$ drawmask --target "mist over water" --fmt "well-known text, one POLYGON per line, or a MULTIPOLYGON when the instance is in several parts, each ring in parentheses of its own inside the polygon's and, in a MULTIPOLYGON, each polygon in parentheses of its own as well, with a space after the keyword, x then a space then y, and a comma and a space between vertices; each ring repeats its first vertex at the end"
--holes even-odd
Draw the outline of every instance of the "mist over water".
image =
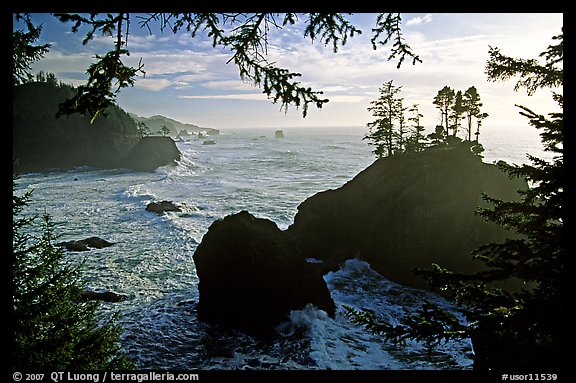
MULTIPOLYGON (((291 224, 300 203, 317 192, 340 187, 374 161, 370 146, 362 139, 366 128, 315 128, 283 129, 286 138, 274 139, 274 129, 224 129, 221 135, 212 137, 216 145, 202 145, 202 140, 178 142, 182 157, 177 166, 161 168, 153 173, 136 173, 121 169, 101 170, 83 168, 62 172, 23 174, 16 183, 19 191, 34 190, 30 207, 24 211, 30 214, 48 212, 57 224, 56 231, 63 241, 97 236, 115 243, 112 247, 81 253, 68 253, 67 257, 74 262, 86 261, 83 267, 88 289, 112 291, 128 295, 129 299, 120 303, 102 303, 102 317, 118 312, 119 322, 124 328, 123 345, 130 358, 142 369, 450 369, 472 368, 471 351, 469 341, 453 342, 441 346, 429 361, 424 346, 415 342, 399 347, 350 324, 339 309, 334 320, 311 307, 292 313, 291 320, 283 328, 284 336, 274 341, 262 341, 234 331, 226 330, 197 321, 195 307, 198 300, 197 278, 192 255, 212 221, 245 209, 258 217, 271 219, 283 230, 291 224), (160 216, 144 210, 148 202, 167 200, 186 206, 184 211, 160 216)), ((415 310, 425 297, 457 312, 456 308, 433 294, 397 285, 377 274, 364 262, 351 260, 338 272, 329 273, 325 278, 336 304, 371 309, 389 320, 401 322, 403 314, 415 310)), ((487 128, 479 136, 485 148, 484 161, 489 163, 499 160, 515 163, 526 163, 526 153, 542 156, 538 133, 531 127, 487 128)))

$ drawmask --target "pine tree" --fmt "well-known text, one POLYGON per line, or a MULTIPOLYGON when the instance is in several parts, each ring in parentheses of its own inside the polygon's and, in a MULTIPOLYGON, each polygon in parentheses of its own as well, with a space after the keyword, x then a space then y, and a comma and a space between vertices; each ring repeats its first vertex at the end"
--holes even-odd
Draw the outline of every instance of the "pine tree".
MULTIPOLYGON (((480 125, 480 121, 488 116, 486 113, 481 113, 480 110, 482 104, 480 101, 480 96, 474 86, 472 86, 467 89, 463 95, 463 104, 466 121, 467 140, 470 141, 472 140, 472 132, 473 118, 477 118, 478 126, 480 125)), ((479 132, 479 128, 478 127, 476 137, 476 143, 478 140, 479 132)))
POLYGON ((434 99, 433 104, 439 109, 440 113, 441 121, 440 125, 444 126, 445 131, 444 132, 445 137, 449 137, 449 117, 450 111, 454 103, 455 93, 453 89, 446 85, 440 90, 438 92, 434 99))
POLYGON ((423 133, 425 129, 421 124, 420 119, 424 116, 420 113, 418 104, 414 104, 408 110, 412 115, 407 119, 411 124, 410 129, 411 133, 406 143, 406 151, 415 152, 423 150, 426 146, 425 139, 423 133))
POLYGON ((42 29, 42 25, 38 26, 34 26, 28 15, 23 15, 15 14, 16 23, 22 21, 26 24, 26 29, 20 29, 13 31, 12 40, 13 45, 12 54, 12 62, 13 84, 16 85, 31 81, 33 77, 31 73, 31 64, 36 61, 40 60, 49 49, 51 44, 33 45, 40 37, 42 29))
POLYGON ((454 101, 450 109, 451 109, 450 117, 452 121, 451 127, 452 129, 452 137, 456 137, 458 132, 461 127, 462 116, 465 112, 465 108, 463 102, 463 97, 462 93, 459 89, 454 96, 454 101))
POLYGON ((403 149, 397 141, 398 135, 397 123, 403 121, 403 113, 402 100, 395 96, 401 91, 401 87, 394 86, 392 79, 379 88, 380 96, 377 100, 372 101, 371 105, 368 109, 376 119, 366 125, 368 126, 370 133, 363 138, 369 140, 371 145, 376 147, 372 152, 379 158, 387 157, 403 149))
MULTIPOLYGON (((62 248, 54 245, 54 226, 48 214, 42 216, 41 235, 33 235, 34 223, 37 217, 23 217, 22 213, 31 196, 30 192, 20 196, 13 192, 13 248, 12 256, 13 314, 13 339, 12 366, 14 370, 81 370, 96 369, 105 370, 130 368, 131 364, 120 350, 119 339, 121 328, 114 324, 113 318, 101 323, 97 315, 98 302, 88 301, 82 297, 83 286, 80 267, 65 260, 62 248)), ((13 191, 15 186, 16 176, 13 176, 13 191)))
MULTIPOLYGON (((516 233, 515 237, 504 242, 487 244, 474 251, 471 255, 486 266, 484 270, 471 274, 454 273, 435 263, 431 269, 416 271, 427 279, 432 287, 461 304, 467 319, 467 324, 461 324, 449 313, 437 312, 424 324, 410 317, 404 326, 386 326, 381 318, 362 316, 362 312, 348 308, 348 315, 357 323, 374 327, 396 339, 421 339, 422 334, 428 337, 427 344, 455 338, 472 338, 475 353, 474 368, 479 370, 516 371, 538 371, 557 372, 563 365, 565 352, 564 347, 567 334, 561 324, 563 317, 563 305, 562 288, 565 251, 564 242, 565 202, 564 191, 566 187, 563 156, 563 112, 552 112, 546 117, 520 105, 521 114, 529 119, 529 124, 539 130, 545 150, 553 155, 551 161, 529 155, 530 164, 512 166, 500 161, 500 166, 511 178, 520 177, 528 181, 528 189, 519 191, 522 198, 518 201, 503 201, 484 195, 484 199, 492 204, 491 208, 478 209, 479 215, 516 233), (498 288, 496 282, 515 280, 522 283, 522 289, 510 289, 498 288), (429 326, 439 320, 442 325, 429 326)), ((563 86, 563 34, 553 37, 559 44, 549 46, 541 55, 546 61, 543 66, 535 60, 515 59, 502 55, 498 49, 491 49, 486 71, 491 82, 520 76, 515 88, 526 87, 530 95, 539 88, 563 86)), ((561 93, 553 92, 553 97, 562 111, 564 98, 561 93)))

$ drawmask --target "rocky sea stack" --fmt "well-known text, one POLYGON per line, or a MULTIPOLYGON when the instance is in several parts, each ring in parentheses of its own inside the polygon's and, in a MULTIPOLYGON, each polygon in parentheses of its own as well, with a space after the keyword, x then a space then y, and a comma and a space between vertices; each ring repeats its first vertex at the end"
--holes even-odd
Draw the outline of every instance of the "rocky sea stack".
POLYGON ((434 262, 453 271, 468 272, 479 270, 481 262, 474 262, 469 253, 481 245, 493 242, 501 242, 511 234, 498 225, 486 222, 474 213, 477 208, 488 204, 482 199, 482 193, 505 200, 519 199, 518 189, 526 189, 526 181, 512 180, 495 165, 483 163, 480 157, 470 152, 465 144, 460 146, 431 149, 416 153, 398 155, 378 160, 339 189, 321 192, 305 200, 299 207, 293 223, 287 230, 294 238, 304 257, 313 257, 323 260, 334 268, 346 259, 358 258, 369 262, 375 270, 393 281, 415 287, 426 288, 425 281, 413 273, 414 268, 430 268, 434 262))
POLYGON ((176 165, 175 161, 180 159, 181 154, 174 141, 171 137, 155 136, 142 137, 135 146, 131 149, 123 163, 123 167, 138 171, 152 172, 159 167, 169 165, 176 165))
POLYGON ((245 211, 214 221, 193 255, 199 280, 199 294, 198 313, 199 319, 216 323, 259 335, 273 335, 275 326, 287 320, 291 310, 301 309, 310 303, 334 316, 335 306, 322 275, 314 271, 301 255, 293 239, 281 230, 270 220, 257 218, 245 211))

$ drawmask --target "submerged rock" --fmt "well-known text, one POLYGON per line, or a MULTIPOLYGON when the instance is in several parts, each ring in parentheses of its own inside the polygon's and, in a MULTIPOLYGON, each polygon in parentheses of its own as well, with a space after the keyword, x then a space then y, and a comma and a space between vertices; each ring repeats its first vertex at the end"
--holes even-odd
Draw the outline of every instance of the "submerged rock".
POLYGON ((310 303, 334 316, 335 306, 325 282, 321 275, 310 268, 291 237, 285 234, 270 220, 256 218, 245 210, 213 223, 197 248, 193 257, 199 279, 199 293, 198 316, 200 320, 213 322, 259 335, 271 335, 275 333, 274 326, 288 319, 291 310, 301 309, 310 303))
POLYGON ((91 249, 98 249, 108 247, 114 244, 98 237, 90 237, 85 239, 73 241, 69 241, 57 243, 57 245, 63 247, 69 251, 87 251, 91 249))
POLYGON ((183 210, 177 205, 171 201, 163 200, 165 201, 156 202, 152 202, 147 205, 145 210, 148 211, 153 212, 159 215, 169 211, 180 212, 183 210))
POLYGON ((127 295, 115 293, 116 292, 106 291, 102 292, 90 291, 82 291, 81 295, 84 299, 91 300, 96 300, 115 303, 123 301, 129 297, 127 295))
POLYGON ((301 203, 293 223, 287 230, 295 239, 304 257, 321 259, 334 268, 347 259, 358 258, 369 262, 376 271, 396 282, 420 288, 426 287, 425 281, 414 274, 413 268, 430 268, 434 262, 456 272, 471 272, 479 270, 482 263, 473 261, 470 252, 484 244, 502 241, 511 235, 498 225, 486 222, 474 212, 480 206, 488 206, 482 198, 482 193, 506 200, 518 199, 517 190, 525 188, 526 182, 518 180, 511 181, 496 165, 487 164, 463 146, 431 150, 417 153, 398 155, 378 160, 342 187, 318 193, 301 203))

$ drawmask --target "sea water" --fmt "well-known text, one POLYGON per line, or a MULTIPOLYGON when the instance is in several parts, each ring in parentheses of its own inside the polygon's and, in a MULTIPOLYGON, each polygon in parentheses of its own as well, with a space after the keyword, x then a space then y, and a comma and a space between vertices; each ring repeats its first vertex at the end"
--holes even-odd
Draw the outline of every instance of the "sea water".
MULTIPOLYGON (((299 204, 317 192, 340 187, 373 162, 374 157, 366 141, 362 140, 366 128, 316 128, 284 129, 285 138, 274 138, 274 129, 222 129, 222 135, 211 137, 217 144, 208 146, 198 139, 176 143, 183 156, 176 166, 163 167, 152 173, 132 172, 124 169, 104 170, 81 168, 68 171, 22 174, 17 182, 17 193, 34 190, 27 214, 50 213, 62 241, 97 236, 114 243, 111 247, 66 255, 73 262, 84 261, 83 272, 88 288, 95 291, 112 291, 127 295, 128 299, 119 303, 103 303, 99 313, 104 319, 116 312, 122 329, 122 348, 139 369, 428 369, 469 369, 472 365, 473 350, 468 339, 441 344, 430 356, 424 344, 416 342, 396 345, 353 324, 343 315, 343 305, 369 309, 392 324, 402 323, 403 318, 418 309, 424 300, 429 300, 460 316, 459 309, 433 293, 405 287, 392 282, 373 271, 367 263, 354 259, 346 262, 341 270, 327 274, 325 279, 338 309, 334 319, 311 306, 293 312, 275 340, 265 340, 197 321, 198 279, 192 257, 197 246, 213 221, 245 209, 258 217, 271 219, 283 230, 292 223, 299 204), (170 200, 185 207, 182 212, 170 212, 160 216, 144 210, 148 202, 170 200)), ((517 164, 527 162, 526 153, 544 157, 535 128, 523 127, 484 132, 484 162, 506 161, 517 164)))

